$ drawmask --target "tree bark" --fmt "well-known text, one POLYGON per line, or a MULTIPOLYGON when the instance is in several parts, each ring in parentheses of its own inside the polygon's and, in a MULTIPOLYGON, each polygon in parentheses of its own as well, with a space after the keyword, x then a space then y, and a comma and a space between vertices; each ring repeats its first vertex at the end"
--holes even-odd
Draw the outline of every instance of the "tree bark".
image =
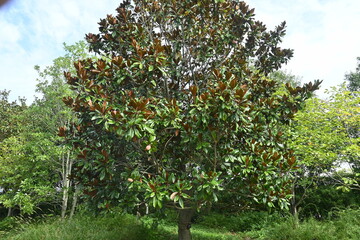
POLYGON ((191 209, 180 209, 179 212, 178 231, 178 239, 181 240, 191 240, 191 230, 190 232, 191 224, 191 219, 194 213, 194 209, 190 208, 191 209))
POLYGON ((11 217, 13 214, 13 209, 14 208, 10 207, 8 209, 7 217, 11 217))
POLYGON ((296 193, 295 188, 296 180, 293 184, 292 188, 292 192, 291 207, 291 212, 294 218, 295 222, 295 227, 298 227, 299 225, 299 219, 298 208, 298 204, 301 202, 296 202, 296 193))
POLYGON ((68 178, 71 173, 73 161, 74 160, 70 159, 70 151, 68 151, 66 155, 67 155, 66 158, 63 154, 62 159, 62 180, 63 194, 62 203, 61 218, 65 218, 68 205, 69 191, 69 190, 71 183, 70 179, 68 178))
POLYGON ((69 217, 70 218, 72 218, 75 212, 77 204, 79 189, 77 186, 77 185, 74 186, 75 190, 73 195, 72 206, 71 211, 69 217))
POLYGON ((68 192, 69 186, 70 185, 68 180, 66 180, 65 184, 63 186, 63 192, 62 205, 61 214, 61 218, 65 218, 66 213, 68 204, 68 194, 69 196, 68 192))
POLYGON ((297 205, 296 198, 295 185, 296 183, 294 182, 292 186, 292 194, 290 208, 291 208, 290 210, 292 215, 295 216, 296 213, 297 215, 297 205))

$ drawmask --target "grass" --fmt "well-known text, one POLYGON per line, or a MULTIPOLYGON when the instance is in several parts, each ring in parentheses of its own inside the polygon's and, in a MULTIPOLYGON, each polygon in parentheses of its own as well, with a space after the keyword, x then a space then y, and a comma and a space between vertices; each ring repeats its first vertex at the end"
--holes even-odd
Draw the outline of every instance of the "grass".
POLYGON ((100 217, 80 216, 70 220, 52 219, 44 223, 24 225, 19 229, 13 231, 3 237, 3 239, 20 240, 61 240, 80 240, 84 239, 93 240, 125 239, 146 239, 146 237, 149 233, 147 229, 133 217, 129 215, 119 216, 105 217, 100 217))
MULTIPOLYGON (((235 240, 244 239, 245 235, 241 233, 235 233, 217 229, 213 229, 200 226, 195 226, 191 228, 192 235, 192 239, 195 240, 235 240)), ((177 227, 173 225, 160 225, 159 228, 163 230, 163 231, 171 234, 171 238, 163 238, 164 240, 166 239, 177 240, 177 227)))
MULTIPOLYGON (((172 218, 164 221, 160 221, 158 226, 154 227, 154 220, 151 218, 145 218, 141 221, 137 220, 135 216, 120 214, 118 213, 95 217, 85 214, 77 216, 70 220, 63 220, 56 218, 51 218, 41 223, 21 223, 20 226, 10 231, 6 231, 0 238, 6 240, 96 240, 177 240, 177 229, 176 224, 172 218)), ((253 227, 249 226, 246 231, 240 232, 233 232, 223 226, 243 228, 243 225, 235 225, 246 219, 250 219, 249 215, 224 218, 214 215, 202 218, 191 228, 193 240, 287 240, 291 239, 296 240, 330 240, 334 239, 355 240, 360 239, 360 209, 349 209, 340 211, 333 213, 334 220, 322 221, 318 221, 314 219, 310 219, 300 222, 295 221, 293 217, 278 218, 275 222, 267 221, 265 225, 253 227), (218 218, 218 222, 214 223, 216 218, 218 218)))
MULTIPOLYGON (((83 216, 78 216, 70 220, 52 219, 42 223, 33 224, 24 224, 19 228, 3 235, 1 239, 8 240, 84 240, 137 240, 141 239, 148 240, 177 240, 177 227, 173 224, 161 224, 156 228, 152 228, 150 225, 136 219, 136 217, 129 215, 119 215, 97 217, 83 216)), ((201 240, 205 239, 214 240, 235 240, 243 238, 238 234, 200 227, 194 227, 192 230, 193 240, 201 240)))

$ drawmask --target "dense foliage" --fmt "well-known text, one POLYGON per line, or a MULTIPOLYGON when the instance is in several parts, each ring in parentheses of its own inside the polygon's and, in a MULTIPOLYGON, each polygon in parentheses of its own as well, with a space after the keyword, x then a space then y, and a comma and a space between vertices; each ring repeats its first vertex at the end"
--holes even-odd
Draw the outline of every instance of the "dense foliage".
POLYGON ((322 100, 317 98, 313 98, 307 101, 306 108, 295 117, 296 123, 293 130, 293 136, 291 144, 296 152, 301 164, 301 172, 298 179, 298 183, 304 188, 308 188, 317 183, 323 181, 323 175, 327 176, 333 180, 324 184, 329 185, 347 191, 350 189, 359 189, 359 182, 360 137, 359 133, 360 125, 360 99, 357 92, 351 92, 346 90, 344 86, 337 87, 328 92, 331 94, 328 100, 322 100))
POLYGON ((42 70, 36 65, 35 69, 39 75, 36 91, 42 95, 27 107, 24 99, 20 99, 20 103, 8 101, 8 91, 1 91, 0 114, 2 118, 0 130, 0 185, 3 191, 0 197, 0 203, 8 209, 8 216, 12 216, 13 210, 22 214, 30 214, 36 212, 41 204, 49 206, 54 210, 57 206, 62 205, 63 211, 62 215, 65 216, 68 196, 72 186, 68 178, 74 158, 71 149, 63 144, 63 140, 56 135, 59 125, 67 125, 74 119, 74 115, 65 105, 62 101, 62 97, 72 95, 71 91, 65 83, 63 71, 75 71, 72 63, 76 59, 87 56, 85 42, 80 42, 74 45, 64 45, 65 55, 54 60, 52 65, 42 70), (63 196, 63 200, 59 199, 61 191, 63 196))
POLYGON ((217 200, 217 196, 221 190, 236 191, 239 198, 249 198, 273 206, 273 202, 278 202, 285 208, 291 184, 291 171, 297 166, 294 152, 288 148, 283 137, 282 127, 289 123, 304 101, 319 86, 320 82, 294 88, 287 84, 287 95, 276 94, 278 83, 265 77, 276 70, 292 56, 292 51, 278 47, 284 34, 285 22, 272 31, 267 31, 264 24, 254 20, 254 11, 243 2, 233 1, 162 1, 126 1, 119 6, 116 17, 109 15, 100 22, 100 34, 87 34, 90 50, 100 55, 99 61, 81 60, 75 63, 77 76, 65 72, 68 82, 78 96, 65 98, 64 102, 76 112, 79 120, 72 128, 60 128, 59 135, 65 136, 79 151, 76 167, 76 177, 92 200, 104 208, 120 202, 128 206, 150 203, 154 208, 162 208, 165 204, 180 209, 179 234, 188 235, 190 217, 195 209, 217 200))
POLYGON ((50 160, 54 151, 51 141, 46 138, 44 134, 32 131, 29 123, 27 114, 31 109, 25 105, 25 100, 20 98, 20 104, 16 101, 9 102, 8 97, 9 91, 1 91, 0 110, 0 115, 2 118, 0 130, 1 131, 0 140, 0 184, 2 191, 0 198, 0 203, 8 208, 8 215, 11 215, 14 208, 19 208, 22 213, 31 213, 40 202, 51 201, 52 199, 50 192, 55 192, 53 183, 55 178, 50 160))

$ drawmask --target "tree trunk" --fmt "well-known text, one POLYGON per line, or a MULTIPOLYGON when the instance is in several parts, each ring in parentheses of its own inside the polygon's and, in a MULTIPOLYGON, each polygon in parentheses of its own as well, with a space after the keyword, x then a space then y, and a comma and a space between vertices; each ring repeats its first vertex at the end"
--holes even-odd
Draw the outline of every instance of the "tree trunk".
POLYGON ((72 206, 69 218, 72 218, 74 214, 76 209, 78 196, 79 188, 78 189, 77 185, 74 186, 75 189, 73 197, 72 206))
POLYGON ((7 217, 11 217, 13 214, 13 209, 14 208, 10 207, 8 209, 7 217))
POLYGON ((299 222, 298 207, 299 202, 296 202, 296 198, 295 183, 293 183, 292 190, 291 208, 291 212, 293 216, 295 221, 295 226, 293 227, 297 227, 299 226, 299 222))
POLYGON ((62 205, 61 214, 61 218, 65 218, 66 213, 68 204, 68 198, 69 194, 68 192, 70 184, 70 182, 71 181, 67 180, 66 180, 64 185, 63 183, 63 192, 62 205))
POLYGON ((179 212, 178 231, 178 239, 181 240, 191 240, 191 234, 190 230, 191 226, 191 219, 194 213, 194 209, 190 208, 192 209, 180 209, 179 212))
POLYGON ((61 218, 65 218, 68 205, 69 191, 69 190, 71 183, 70 179, 68 178, 71 173, 73 161, 74 160, 70 159, 70 151, 68 151, 65 158, 64 154, 62 157, 62 180, 63 194, 62 203, 61 218))
POLYGON ((295 216, 296 213, 297 215, 297 207, 296 196, 295 187, 295 183, 293 183, 292 190, 292 195, 290 205, 290 210, 292 215, 295 216))

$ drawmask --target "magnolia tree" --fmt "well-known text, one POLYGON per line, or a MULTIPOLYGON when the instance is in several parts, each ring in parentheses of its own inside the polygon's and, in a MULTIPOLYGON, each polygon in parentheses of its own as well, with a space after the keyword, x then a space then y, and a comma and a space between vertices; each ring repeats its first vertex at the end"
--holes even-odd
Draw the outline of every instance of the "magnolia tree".
POLYGON ((59 133, 75 146, 79 153, 74 176, 82 185, 90 200, 100 207, 107 208, 114 204, 139 208, 147 203, 154 208, 172 207, 179 210, 178 239, 190 239, 190 222, 194 211, 217 200, 220 191, 236 191, 239 198, 245 198, 272 205, 276 202, 285 207, 291 185, 291 171, 297 167, 293 151, 286 146, 282 131, 283 126, 288 124, 304 101, 320 85, 319 81, 294 88, 287 84, 287 94, 281 95, 276 94, 279 85, 275 81, 269 80, 266 76, 286 63, 292 55, 292 50, 278 47, 285 32, 285 23, 280 24, 272 31, 268 31, 263 23, 254 20, 254 9, 250 9, 243 1, 214 1, 136 0, 123 2, 117 10, 117 16, 109 15, 99 22, 100 33, 86 35, 91 51, 99 55, 99 60, 82 60, 75 63, 77 76, 65 72, 69 85, 78 93, 75 98, 64 98, 64 102, 77 113, 78 121, 70 128, 61 127, 59 133))

